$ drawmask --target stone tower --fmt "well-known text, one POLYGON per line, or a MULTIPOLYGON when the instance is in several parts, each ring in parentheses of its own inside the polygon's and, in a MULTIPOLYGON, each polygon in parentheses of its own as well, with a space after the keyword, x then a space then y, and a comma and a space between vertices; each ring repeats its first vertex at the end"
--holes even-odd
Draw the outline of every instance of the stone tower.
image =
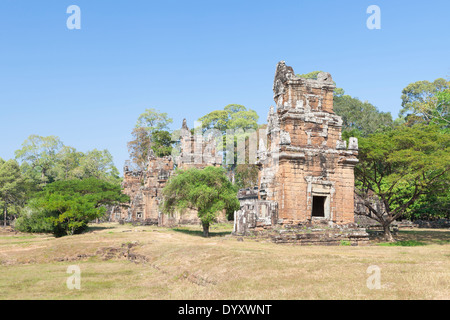
POLYGON ((296 76, 292 68, 287 66, 283 60, 277 65, 273 88, 276 111, 271 108, 268 118, 267 139, 267 149, 260 152, 260 199, 276 202, 278 206, 278 222, 284 224, 295 224, 307 222, 328 222, 338 224, 354 223, 354 167, 357 162, 358 147, 356 138, 351 138, 348 149, 341 137, 342 119, 333 112, 333 94, 335 86, 330 73, 319 73, 316 79, 305 79, 296 76))
POLYGON ((235 214, 233 235, 252 235, 268 237, 277 243, 288 243, 338 245, 344 241, 354 245, 367 244, 369 239, 367 232, 355 224, 354 213, 354 168, 358 161, 358 142, 356 138, 349 138, 349 147, 341 138, 342 120, 333 110, 333 96, 335 85, 330 74, 323 72, 318 74, 316 79, 307 79, 296 76, 292 68, 282 61, 277 64, 273 88, 276 108, 270 107, 268 118, 267 134, 259 142, 258 160, 259 172, 257 189, 240 190, 238 197, 242 206, 235 214))

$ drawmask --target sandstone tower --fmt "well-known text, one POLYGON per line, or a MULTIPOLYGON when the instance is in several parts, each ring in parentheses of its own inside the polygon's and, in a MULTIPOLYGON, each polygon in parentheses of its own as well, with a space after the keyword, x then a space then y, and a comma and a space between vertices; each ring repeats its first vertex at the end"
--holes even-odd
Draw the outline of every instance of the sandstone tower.
POLYGON ((357 162, 357 139, 351 139, 349 149, 341 138, 342 119, 333 112, 333 93, 335 86, 330 73, 318 73, 317 80, 300 78, 295 75, 293 69, 280 62, 277 66, 273 88, 276 105, 276 112, 271 108, 268 121, 268 150, 276 150, 268 156, 279 158, 262 161, 260 175, 262 197, 278 203, 278 217, 284 223, 291 223, 320 220, 326 220, 341 224, 354 223, 354 167, 357 162))
POLYGON ((241 198, 241 210, 235 213, 235 233, 239 234, 270 229, 276 226, 302 227, 306 226, 323 225, 340 228, 354 228, 354 167, 358 162, 358 143, 356 138, 350 138, 348 147, 341 137, 342 119, 333 112, 333 94, 335 86, 330 73, 319 73, 316 79, 304 79, 295 75, 293 69, 282 61, 277 64, 273 88, 276 110, 271 106, 268 117, 267 138, 266 144, 261 140, 258 154, 260 171, 257 200, 248 196, 241 198))

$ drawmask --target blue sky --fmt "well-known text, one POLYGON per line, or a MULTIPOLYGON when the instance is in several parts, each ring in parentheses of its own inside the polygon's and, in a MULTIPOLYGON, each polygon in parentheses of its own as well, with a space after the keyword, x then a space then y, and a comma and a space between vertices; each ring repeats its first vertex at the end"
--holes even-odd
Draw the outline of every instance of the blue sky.
POLYGON ((261 124, 265 122, 268 110, 273 103, 272 85, 276 63, 284 59, 298 74, 319 70, 330 72, 339 87, 344 88, 347 94, 369 101, 383 111, 390 111, 395 119, 400 108, 401 90, 411 82, 450 77, 450 24, 448 18, 450 1, 361 0, 255 1, 251 0, 229 1, 170 1, 42 0, 38 1, 2 0, 0 4, 0 104, 1 112, 0 133, 0 158, 9 159, 29 135, 56 135, 66 144, 83 151, 106 148, 111 152, 120 171, 128 155, 126 144, 138 116, 147 108, 155 108, 168 113, 175 121, 171 129, 180 128, 183 117, 191 128, 195 119, 231 103, 241 104, 258 112, 261 124), (74 4, 81 8, 81 30, 70 30, 66 27, 67 7, 74 4), (374 4, 381 8, 381 30, 370 30, 366 27, 367 7, 374 4))

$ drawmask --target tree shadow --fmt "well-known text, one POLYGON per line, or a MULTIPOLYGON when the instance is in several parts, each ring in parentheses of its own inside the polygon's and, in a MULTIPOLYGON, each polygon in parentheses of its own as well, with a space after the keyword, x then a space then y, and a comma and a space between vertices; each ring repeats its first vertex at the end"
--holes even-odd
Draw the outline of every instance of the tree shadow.
MULTIPOLYGON (((202 230, 196 230, 181 228, 171 228, 173 231, 182 233, 190 235, 195 236, 203 237, 203 233, 202 230)), ((229 231, 218 231, 210 230, 209 233, 209 238, 214 237, 223 237, 227 235, 229 235, 232 233, 229 231)))
POLYGON ((113 229, 116 227, 114 226, 107 226, 99 224, 100 225, 88 225, 88 226, 84 232, 85 233, 87 233, 95 231, 101 231, 106 230, 113 229))
POLYGON ((415 230, 399 230, 395 237, 397 241, 415 241, 422 242, 428 244, 439 244, 443 245, 446 244, 450 244, 450 230, 423 230, 417 229, 415 230))

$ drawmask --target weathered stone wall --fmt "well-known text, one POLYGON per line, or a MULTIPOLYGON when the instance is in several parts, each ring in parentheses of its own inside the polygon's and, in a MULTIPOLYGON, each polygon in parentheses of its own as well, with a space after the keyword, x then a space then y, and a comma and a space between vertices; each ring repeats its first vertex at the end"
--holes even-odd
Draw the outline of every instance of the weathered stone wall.
MULTIPOLYGON (((147 170, 143 171, 131 171, 127 165, 124 169, 124 180, 122 184, 124 190, 124 194, 130 196, 130 202, 128 207, 121 208, 121 215, 119 220, 123 220, 129 222, 139 222, 147 224, 158 224, 160 214, 159 205, 162 199, 161 196, 162 190, 173 172, 174 164, 171 157, 166 157, 158 158, 150 155, 148 163, 147 170)), ((112 217, 113 222, 117 220, 117 217, 113 212, 112 217)))
MULTIPOLYGON (((159 208, 162 202, 162 191, 170 177, 174 174, 175 167, 180 169, 197 168, 203 168, 207 166, 220 166, 222 162, 222 156, 216 151, 216 147, 214 139, 206 137, 193 135, 186 124, 186 120, 184 120, 180 132, 179 142, 180 148, 180 152, 178 156, 174 158, 170 156, 164 157, 155 157, 152 152, 149 156, 147 168, 143 171, 136 170, 132 170, 128 164, 124 168, 124 180, 122 184, 125 194, 130 196, 130 202, 127 208, 114 208, 111 213, 110 218, 111 221, 123 221, 154 225, 163 226, 171 226, 183 224, 200 224, 200 221, 195 210, 188 210, 182 213, 178 212, 172 215, 166 215, 161 212, 159 208)), ((225 212, 222 212, 217 220, 221 222, 227 220, 225 212)))

